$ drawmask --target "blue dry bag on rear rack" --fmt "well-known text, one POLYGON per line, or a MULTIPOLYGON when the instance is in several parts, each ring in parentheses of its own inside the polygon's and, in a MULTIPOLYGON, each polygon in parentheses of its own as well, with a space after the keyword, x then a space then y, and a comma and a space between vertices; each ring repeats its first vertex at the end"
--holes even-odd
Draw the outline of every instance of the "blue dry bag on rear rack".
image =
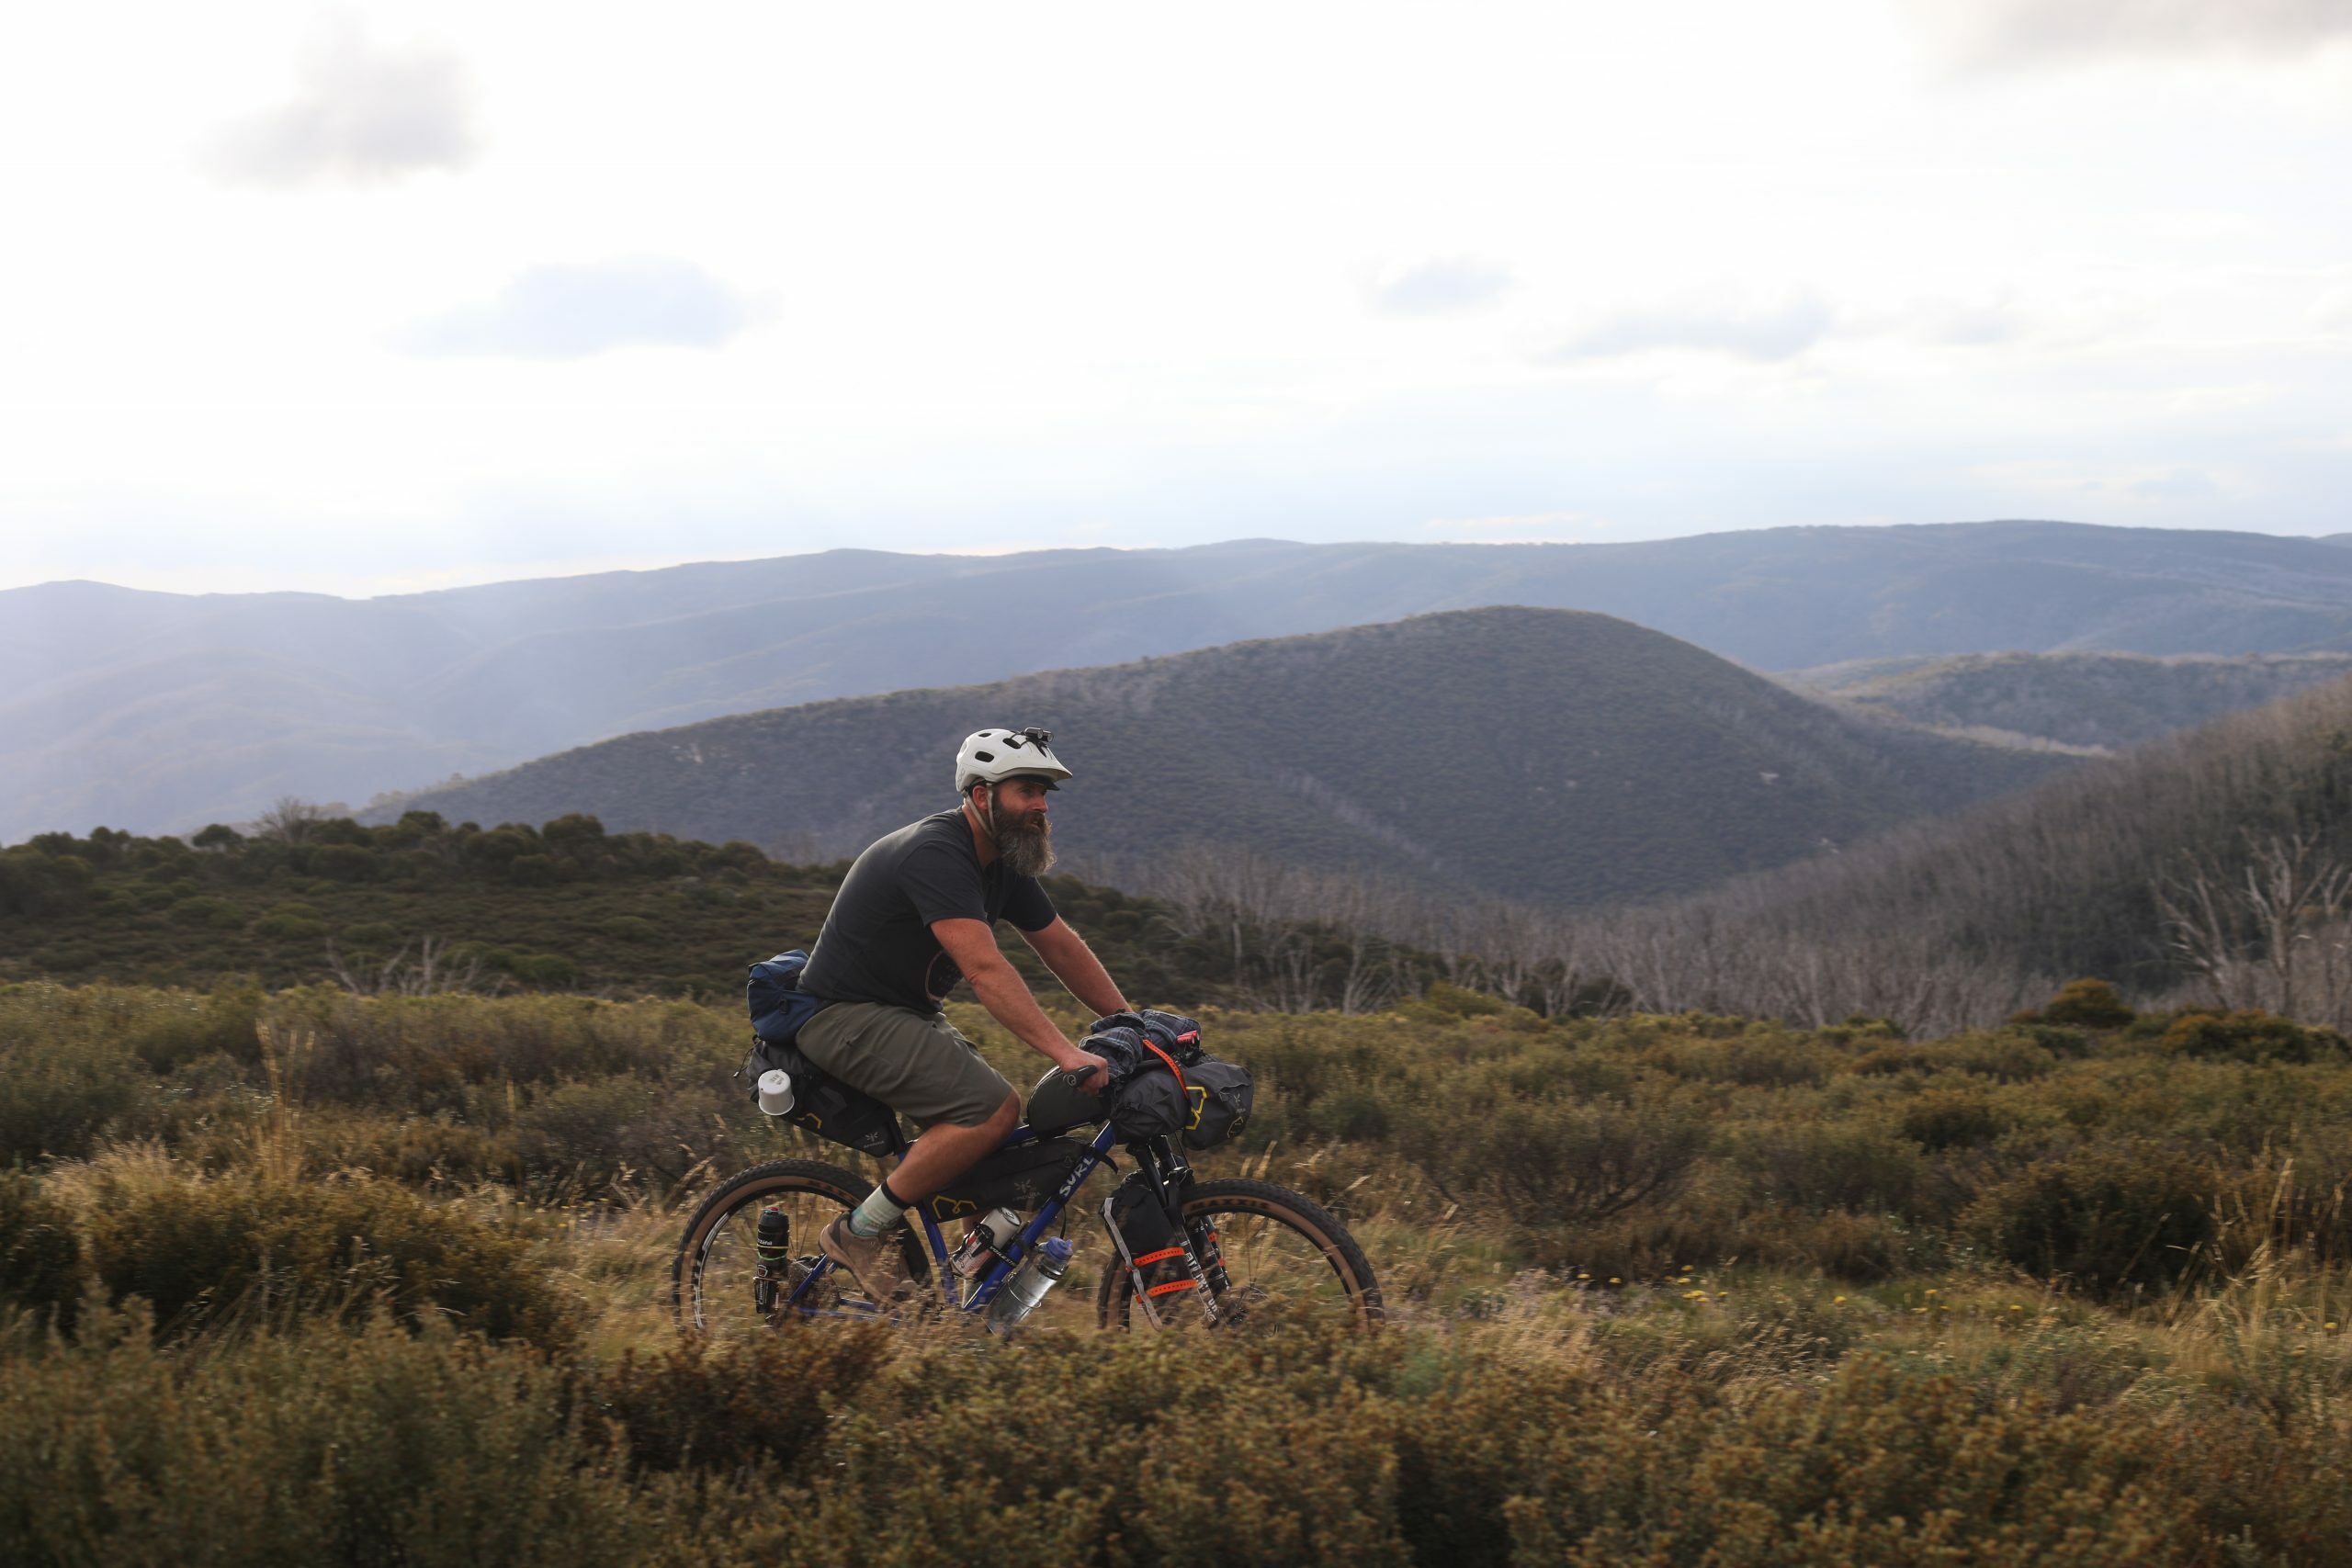
POLYGON ((800 976, 808 960, 806 953, 794 949, 750 966, 747 986, 747 1003, 753 1032, 765 1042, 791 1044, 800 1029, 825 1003, 800 988, 800 976))

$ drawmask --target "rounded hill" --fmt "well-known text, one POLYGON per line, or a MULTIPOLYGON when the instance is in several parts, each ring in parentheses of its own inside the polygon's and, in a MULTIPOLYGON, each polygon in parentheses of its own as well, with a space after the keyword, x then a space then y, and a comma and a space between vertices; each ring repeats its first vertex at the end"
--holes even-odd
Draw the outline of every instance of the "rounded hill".
POLYGON ((416 806, 488 823, 591 812, 613 826, 839 854, 954 798, 949 761, 961 736, 986 724, 1044 724, 1078 776, 1056 800, 1057 838, 1067 852, 1142 869, 1179 847, 1227 845, 1297 865, 1380 871, 1434 886, 1580 905, 1681 892, 1787 862, 2040 778, 2065 762, 1869 723, 1831 710, 1678 639, 1597 613, 1505 607, 1440 614, 1309 636, 1252 641, 1127 664, 796 706, 624 737, 379 807, 378 817, 416 806))

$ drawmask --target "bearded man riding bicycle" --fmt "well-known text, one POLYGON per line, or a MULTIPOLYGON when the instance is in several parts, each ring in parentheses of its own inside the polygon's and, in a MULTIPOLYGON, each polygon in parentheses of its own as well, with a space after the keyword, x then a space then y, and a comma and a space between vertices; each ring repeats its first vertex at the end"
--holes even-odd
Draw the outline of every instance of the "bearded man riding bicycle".
POLYGON ((1051 1021, 995 941, 994 921, 1008 919, 1051 973, 1097 1016, 1126 1011, 1126 1000, 1086 943, 1057 913, 1037 878, 1053 864, 1047 795, 1072 774, 1052 752, 1047 730, 984 728, 965 739, 955 761, 959 807, 927 817, 877 840, 857 857, 837 894, 799 983, 826 1005, 799 1032, 796 1043, 818 1066, 923 1127, 899 1164, 857 1207, 823 1229, 820 1247, 877 1302, 896 1296, 907 1283, 898 1232, 907 1208, 944 1189, 1003 1142, 1021 1116, 1021 1098, 946 1020, 939 1005, 962 978, 995 1020, 1060 1068, 1091 1076, 1085 1087, 1100 1094, 1110 1076, 1051 1021))

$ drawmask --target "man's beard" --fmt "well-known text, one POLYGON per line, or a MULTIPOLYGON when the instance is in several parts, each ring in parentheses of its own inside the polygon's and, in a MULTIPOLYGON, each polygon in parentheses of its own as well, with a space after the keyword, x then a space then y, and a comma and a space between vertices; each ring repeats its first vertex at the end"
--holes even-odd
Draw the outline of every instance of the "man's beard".
POLYGON ((1001 860, 1012 874, 1034 877, 1043 875, 1055 863, 1050 823, 1044 812, 1019 815, 999 809, 991 799, 989 824, 1001 860))

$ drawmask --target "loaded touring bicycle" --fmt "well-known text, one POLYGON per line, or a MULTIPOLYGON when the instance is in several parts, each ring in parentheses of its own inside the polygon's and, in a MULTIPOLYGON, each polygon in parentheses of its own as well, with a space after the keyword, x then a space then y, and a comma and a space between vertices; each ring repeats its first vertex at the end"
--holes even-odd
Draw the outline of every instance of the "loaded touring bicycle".
MULTIPOLYGON (((1247 1071, 1202 1051, 1198 1025, 1177 1015, 1145 1011, 1100 1020, 1084 1044, 1113 1072, 1113 1088, 1098 1099, 1059 1070, 1046 1073, 1028 1098, 1026 1122, 947 1190, 915 1205, 899 1235, 913 1300, 876 1303, 816 1245, 824 1225, 862 1201, 873 1179, 820 1160, 789 1159, 752 1167, 722 1184, 692 1214, 673 1265, 673 1300, 682 1326, 721 1337, 801 1320, 867 1318, 904 1310, 967 1314, 999 1333, 1015 1328, 1064 1277, 1080 1243, 1097 1250, 1096 1319, 1106 1328, 1189 1323, 1225 1327, 1271 1316, 1317 1318, 1368 1331, 1382 1320, 1381 1297, 1368 1260, 1337 1219, 1303 1195, 1259 1179, 1197 1179, 1186 1154, 1225 1143, 1247 1123, 1253 1089, 1247 1071), (1126 1174, 1092 1210, 1108 1239, 1069 1223, 1079 1194, 1100 1168, 1123 1164, 1126 1174)), ((753 1010, 762 1027, 744 1071, 769 1113, 864 1154, 895 1159, 909 1146, 895 1115, 878 1102, 830 1078, 787 1041, 799 1021, 762 1012, 759 971, 777 964, 797 978, 790 953, 753 970, 753 1010)))

